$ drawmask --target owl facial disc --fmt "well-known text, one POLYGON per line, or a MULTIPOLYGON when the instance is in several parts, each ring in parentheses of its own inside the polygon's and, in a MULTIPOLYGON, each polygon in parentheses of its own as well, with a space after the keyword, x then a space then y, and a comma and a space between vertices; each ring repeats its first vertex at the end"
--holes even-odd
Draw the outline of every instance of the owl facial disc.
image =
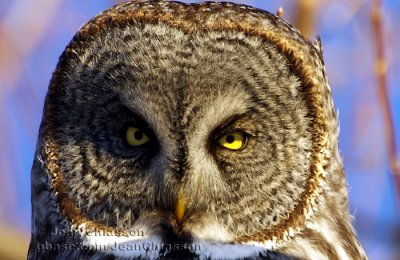
POLYGON ((292 60, 301 57, 313 57, 320 63, 318 49, 306 42, 301 46, 297 44, 300 36, 288 23, 266 12, 246 6, 224 3, 185 4, 176 2, 156 1, 152 2, 129 2, 104 12, 82 27, 64 52, 57 69, 66 72, 53 77, 46 106, 47 127, 46 132, 46 159, 58 205, 64 217, 77 227, 113 230, 117 235, 134 228, 144 228, 148 238, 200 240, 222 243, 250 243, 273 244, 290 239, 313 214, 313 209, 324 180, 323 168, 330 154, 327 132, 309 132, 316 126, 325 130, 327 123, 318 121, 326 116, 325 101, 318 90, 325 83, 321 73, 292 60), (58 94, 64 91, 74 93, 74 97, 69 100, 58 94), (64 117, 64 105, 69 106, 69 120, 56 120, 64 117), (93 54, 92 48, 100 48, 99 53, 93 54), (309 75, 315 75, 313 82, 308 80, 309 75), (322 103, 308 102, 315 99, 322 103), (280 106, 287 110, 282 114, 280 106), (277 190, 283 184, 286 188, 277 190))

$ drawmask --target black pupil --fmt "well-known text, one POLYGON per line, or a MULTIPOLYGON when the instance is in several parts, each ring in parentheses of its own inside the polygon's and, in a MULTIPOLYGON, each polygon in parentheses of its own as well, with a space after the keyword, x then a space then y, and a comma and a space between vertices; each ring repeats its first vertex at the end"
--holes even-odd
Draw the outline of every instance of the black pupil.
POLYGON ((143 138, 143 132, 139 130, 135 132, 134 135, 135 139, 140 140, 143 138))
POLYGON ((236 138, 232 135, 228 135, 226 138, 227 143, 233 143, 235 139, 236 138))

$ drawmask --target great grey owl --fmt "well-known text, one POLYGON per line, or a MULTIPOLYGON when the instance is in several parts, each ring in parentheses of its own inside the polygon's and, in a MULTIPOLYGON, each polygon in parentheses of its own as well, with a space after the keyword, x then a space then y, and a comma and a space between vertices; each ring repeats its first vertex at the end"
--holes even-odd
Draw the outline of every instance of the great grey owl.
POLYGON ((301 33, 281 18, 259 9, 232 3, 212 3, 187 4, 170 1, 131 1, 116 6, 98 15, 81 28, 63 52, 51 80, 44 108, 32 173, 32 235, 28 259, 113 259, 117 258, 164 259, 183 258, 206 259, 366 259, 365 255, 355 235, 348 209, 347 189, 338 147, 338 126, 324 67, 320 42, 307 41, 301 33))

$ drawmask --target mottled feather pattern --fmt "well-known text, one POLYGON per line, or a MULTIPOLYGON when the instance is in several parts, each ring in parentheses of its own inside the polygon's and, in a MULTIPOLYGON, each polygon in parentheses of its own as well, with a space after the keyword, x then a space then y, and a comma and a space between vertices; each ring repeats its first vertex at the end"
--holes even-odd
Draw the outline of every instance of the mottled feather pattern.
POLYGON ((146 258, 242 259, 253 258, 276 259, 366 259, 365 254, 356 237, 348 210, 347 188, 338 146, 338 123, 322 58, 322 48, 303 38, 300 32, 282 19, 265 11, 232 3, 215 3, 187 4, 171 1, 131 1, 116 6, 99 14, 80 29, 64 51, 51 80, 45 106, 32 173, 32 237, 28 259, 42 259, 45 255, 61 259, 146 258), (218 145, 217 138, 238 130, 246 135, 246 144, 243 149, 232 151, 218 145), (130 125, 140 129, 149 137, 149 143, 140 147, 129 147, 123 134, 130 125), (185 200, 185 214, 181 223, 174 214, 179 196, 185 200), (108 235, 91 237, 90 230, 105 231, 108 235), (53 234, 56 230, 68 231, 67 235, 53 234), (143 244, 164 246, 144 249, 143 244), (118 246, 118 250, 110 249, 109 245, 118 246))

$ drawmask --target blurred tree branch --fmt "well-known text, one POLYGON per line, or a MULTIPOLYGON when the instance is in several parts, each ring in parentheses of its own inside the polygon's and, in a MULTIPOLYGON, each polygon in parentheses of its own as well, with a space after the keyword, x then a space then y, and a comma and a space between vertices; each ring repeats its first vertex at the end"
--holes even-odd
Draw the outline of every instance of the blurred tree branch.
POLYGON ((11 260, 26 259, 29 243, 27 234, 21 232, 8 224, 4 223, 0 223, 0 259, 11 260))
POLYGON ((295 27, 299 28, 299 29, 305 37, 309 39, 313 36, 315 21, 316 14, 318 7, 318 1, 316 0, 298 0, 295 5, 294 10, 296 10, 294 23, 295 27))
POLYGON ((388 95, 387 72, 387 63, 385 59, 385 44, 383 23, 382 14, 382 4, 381 0, 373 0, 371 10, 372 36, 375 46, 375 74, 377 82, 377 90, 379 97, 384 119, 386 139, 391 169, 394 176, 396 188, 397 188, 398 200, 400 203, 400 168, 397 156, 397 152, 393 119, 388 95))

